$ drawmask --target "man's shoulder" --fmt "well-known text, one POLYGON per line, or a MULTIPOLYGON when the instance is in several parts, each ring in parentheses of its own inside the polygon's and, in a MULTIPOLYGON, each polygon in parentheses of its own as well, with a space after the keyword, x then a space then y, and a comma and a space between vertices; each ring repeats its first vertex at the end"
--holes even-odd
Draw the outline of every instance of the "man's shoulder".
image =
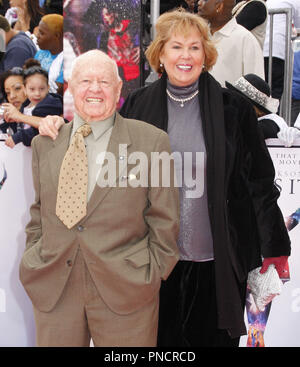
POLYGON ((227 44, 229 42, 236 45, 237 49, 240 45, 240 43, 244 42, 245 40, 255 38, 252 34, 251 32, 241 25, 237 23, 237 22, 234 16, 230 21, 229 21, 218 31, 214 33, 213 38, 214 39, 218 42, 225 43, 227 44))
POLYGON ((142 132, 151 134, 155 135, 159 135, 160 133, 165 132, 161 129, 160 129, 153 125, 144 121, 135 119, 127 118, 122 118, 128 125, 129 129, 138 132, 136 133, 140 133, 142 132))
POLYGON ((45 151, 49 150, 52 145, 53 147, 53 142, 51 138, 46 136, 43 136, 38 134, 32 139, 31 146, 32 148, 37 150, 39 152, 45 151))
POLYGON ((46 153, 50 150, 56 147, 55 146, 55 145, 59 145, 60 141, 64 140, 67 135, 69 138, 69 132, 72 124, 68 123, 63 125, 60 129, 59 134, 56 141, 54 141, 49 137, 48 136, 36 135, 33 139, 31 143, 31 146, 35 149, 36 149, 38 153, 46 153))
POLYGON ((131 137, 135 140, 144 141, 148 143, 152 143, 156 141, 160 137, 168 137, 168 134, 161 129, 147 122, 135 119, 120 117, 124 120, 122 121, 127 124, 129 133, 131 137))
POLYGON ((261 49, 258 41, 251 31, 247 30, 246 28, 239 24, 236 24, 236 26, 233 30, 231 34, 232 42, 234 41, 239 48, 239 44, 250 45, 257 47, 257 49, 261 49))
POLYGON ((36 48, 32 40, 23 32, 20 32, 13 37, 12 38, 8 44, 8 46, 12 47, 16 47, 21 48, 29 47, 36 50, 36 48))
POLYGON ((255 38, 250 31, 243 26, 237 23, 236 24, 233 30, 233 34, 236 36, 244 37, 255 38))

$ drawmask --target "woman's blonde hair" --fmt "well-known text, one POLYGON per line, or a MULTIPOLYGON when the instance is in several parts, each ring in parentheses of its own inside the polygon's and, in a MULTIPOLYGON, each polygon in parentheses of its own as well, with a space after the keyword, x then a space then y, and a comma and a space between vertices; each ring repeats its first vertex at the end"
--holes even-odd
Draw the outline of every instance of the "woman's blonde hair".
POLYGON ((195 14, 187 12, 184 8, 181 8, 164 13, 159 17, 155 26, 156 32, 155 38, 147 49, 145 54, 151 67, 158 73, 162 73, 164 70, 160 63, 160 59, 165 43, 170 39, 173 34, 178 34, 186 36, 190 33, 192 28, 196 28, 201 36, 204 52, 205 54, 204 69, 206 71, 210 70, 215 63, 217 58, 217 52, 213 42, 210 38, 210 29, 206 20, 195 14))

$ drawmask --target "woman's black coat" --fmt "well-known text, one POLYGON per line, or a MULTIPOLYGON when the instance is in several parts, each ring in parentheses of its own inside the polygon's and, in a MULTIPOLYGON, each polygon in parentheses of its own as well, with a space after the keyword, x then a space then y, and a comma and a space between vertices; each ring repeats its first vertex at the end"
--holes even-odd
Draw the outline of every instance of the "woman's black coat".
MULTIPOLYGON (((262 135, 258 128, 257 119, 252 106, 246 99, 233 91, 221 87, 209 73, 205 72, 199 77, 199 99, 207 156, 207 185, 209 214, 213 237, 218 311, 218 328, 227 329, 233 338, 246 332, 244 321, 244 300, 240 292, 242 284, 246 285, 247 275, 250 270, 261 265, 261 257, 273 257, 290 254, 290 241, 281 212, 277 204, 279 193, 274 184, 274 167, 262 135)), ((168 120, 166 86, 167 77, 164 73, 161 78, 150 85, 139 89, 130 94, 120 112, 122 116, 145 121, 167 131, 168 120)), ((183 122, 188 129, 188 121, 183 122)))

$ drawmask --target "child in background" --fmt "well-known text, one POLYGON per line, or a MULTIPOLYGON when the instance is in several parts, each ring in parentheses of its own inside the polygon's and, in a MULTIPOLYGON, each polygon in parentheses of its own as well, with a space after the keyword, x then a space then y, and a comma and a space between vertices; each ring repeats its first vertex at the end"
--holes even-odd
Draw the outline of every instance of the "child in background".
POLYGON ((5 110, 4 115, 5 122, 23 123, 23 127, 5 141, 6 145, 12 148, 21 141, 26 146, 30 146, 32 138, 39 133, 38 132, 39 121, 48 115, 63 115, 63 104, 62 97, 57 94, 49 93, 48 77, 48 73, 39 66, 34 65, 24 70, 24 82, 26 94, 28 99, 24 102, 20 110, 11 104, 7 103, 2 104, 5 110))
POLYGON ((261 129, 264 139, 277 138, 283 143, 285 147, 291 147, 296 139, 300 138, 300 131, 295 127, 290 127, 283 118, 276 114, 279 104, 279 100, 272 98, 269 85, 260 77, 254 74, 248 74, 241 77, 232 84, 228 82, 225 83, 227 88, 234 90, 248 99, 254 107, 258 121, 259 128, 261 129))

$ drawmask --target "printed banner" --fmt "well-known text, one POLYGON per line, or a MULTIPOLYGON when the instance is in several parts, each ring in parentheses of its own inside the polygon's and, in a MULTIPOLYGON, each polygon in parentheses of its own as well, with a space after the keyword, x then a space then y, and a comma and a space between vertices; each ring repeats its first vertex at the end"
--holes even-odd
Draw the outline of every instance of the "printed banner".
POLYGON ((275 180, 275 184, 280 192, 280 197, 278 203, 282 211, 291 241, 292 252, 289 258, 289 263, 283 283, 282 293, 278 296, 267 306, 263 312, 259 312, 255 305, 252 295, 248 291, 246 305, 246 314, 245 318, 248 324, 248 335, 241 338, 240 346, 255 347, 300 347, 300 227, 299 223, 300 219, 300 139, 290 148, 286 148, 281 145, 278 139, 268 139, 267 143, 274 165, 276 173, 275 180))
POLYGON ((32 305, 19 280, 19 266, 20 260, 25 248, 25 227, 29 220, 29 208, 34 199, 34 194, 31 171, 31 149, 19 144, 12 149, 5 146, 4 142, 0 142, 0 231, 1 235, 0 258, 0 347, 22 347, 35 345, 35 332, 32 305))
MULTIPOLYGON (((0 142, 0 225, 1 235, 0 258, 0 330, 5 331, 0 333, 0 347, 18 347, 35 346, 35 329, 33 316, 32 305, 19 280, 19 263, 25 247, 25 227, 30 218, 29 209, 34 200, 34 193, 31 172, 31 149, 19 144, 12 150, 5 146, 4 142, 0 142)), ((281 193, 279 201, 287 226, 292 244, 292 253, 289 259, 289 271, 284 281, 282 293, 273 300, 266 308, 264 312, 258 312, 249 293, 247 299, 245 317, 248 324, 248 335, 241 338, 240 347, 300 347, 300 223, 300 140, 296 147, 288 148, 278 146, 278 141, 271 140, 269 147, 276 171, 276 184, 281 193)))

